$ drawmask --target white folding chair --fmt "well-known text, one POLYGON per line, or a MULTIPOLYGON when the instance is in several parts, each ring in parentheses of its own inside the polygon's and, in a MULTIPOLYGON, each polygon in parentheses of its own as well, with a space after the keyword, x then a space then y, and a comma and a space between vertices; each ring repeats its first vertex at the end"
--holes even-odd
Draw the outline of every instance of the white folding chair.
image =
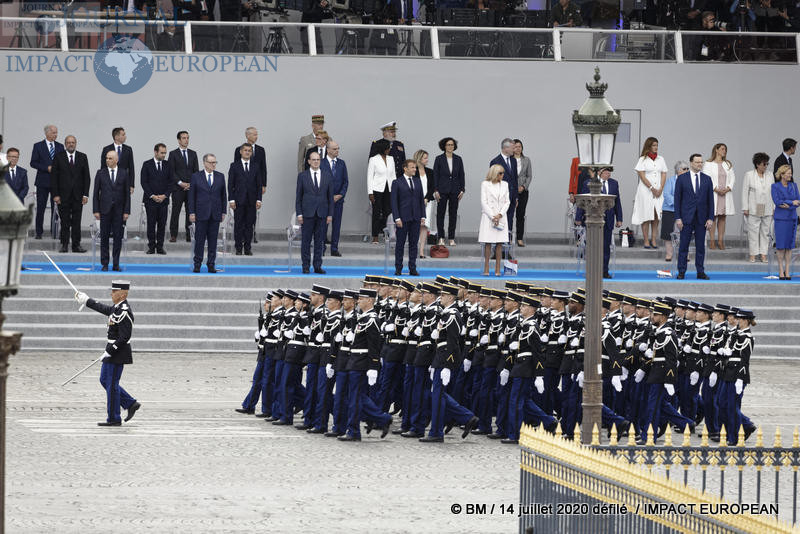
POLYGON ((287 242, 287 270, 291 271, 293 263, 292 252, 292 248, 301 248, 301 226, 297 222, 296 212, 292 212, 289 222, 286 228, 287 242))
POLYGON ((384 268, 384 274, 388 274, 389 270, 389 258, 391 254, 393 257, 393 242, 396 246, 396 225, 390 214, 387 218, 386 225, 383 230, 385 243, 384 268))

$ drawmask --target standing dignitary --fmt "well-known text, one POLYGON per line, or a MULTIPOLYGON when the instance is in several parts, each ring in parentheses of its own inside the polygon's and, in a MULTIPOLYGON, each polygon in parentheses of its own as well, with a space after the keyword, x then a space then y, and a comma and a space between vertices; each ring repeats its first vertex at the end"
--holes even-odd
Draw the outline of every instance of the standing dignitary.
POLYGON ((117 156, 118 167, 126 172, 128 177, 128 183, 131 195, 135 187, 135 169, 133 151, 129 145, 125 144, 127 137, 124 128, 120 127, 114 127, 112 133, 113 143, 104 147, 101 153, 101 160, 100 164, 101 168, 105 167, 107 163, 105 156, 109 150, 114 150, 117 156))
POLYGON ((406 239, 408 237, 409 259, 409 274, 414 277, 419 275, 416 269, 416 260, 418 256, 418 246, 420 226, 425 223, 425 210, 423 190, 421 180, 416 174, 417 168, 414 160, 409 159, 404 162, 403 169, 403 175, 395 181, 391 190, 391 205, 396 227, 395 270, 395 276, 402 275, 403 263, 403 256, 406 239))
POLYGON ((531 159, 523 153, 523 142, 519 139, 514 139, 514 161, 517 167, 518 181, 518 203, 516 211, 517 224, 516 237, 518 246, 524 247, 524 237, 526 212, 532 178, 532 166, 531 159))
POLYGON ((696 253, 695 262, 698 279, 709 279, 704 270, 705 240, 705 233, 713 223, 714 214, 713 193, 713 184, 709 176, 701 172, 703 165, 703 160, 701 154, 693 154, 690 159, 690 171, 682 174, 677 178, 674 197, 675 211, 675 222, 680 234, 680 242, 678 262, 678 279, 684 279, 687 263, 689 245, 693 235, 695 239, 696 253))
POLYGON ((189 135, 188 131, 179 131, 177 135, 178 147, 169 153, 169 163, 174 181, 172 196, 172 212, 170 220, 170 242, 176 242, 178 234, 178 223, 182 206, 185 211, 185 238, 187 242, 191 241, 189 226, 188 194, 192 175, 200 170, 196 151, 188 149, 189 135))
POLYGON ((311 153, 308 159, 309 169, 298 174, 296 190, 296 211, 298 223, 302 225, 302 238, 301 249, 303 274, 308 274, 311 261, 311 241, 314 240, 314 255, 313 262, 314 272, 318 274, 326 274, 322 267, 322 259, 326 229, 326 225, 331 223, 334 210, 332 180, 331 175, 320 168, 321 159, 319 153, 311 153))
POLYGON ((53 161, 51 177, 51 188, 54 202, 58 205, 59 215, 61 221, 60 252, 67 252, 70 239, 72 236, 72 251, 78 253, 87 252, 80 246, 81 234, 81 223, 82 207, 87 203, 90 185, 90 176, 87 155, 76 150, 77 141, 74 135, 68 135, 65 139, 65 151, 57 154, 53 161))
POLYGON ((193 272, 200 272, 200 266, 202 262, 205 243, 208 242, 207 268, 209 273, 216 273, 215 265, 217 238, 220 223, 225 220, 227 199, 224 176, 221 172, 215 171, 217 160, 214 154, 204 154, 203 159, 204 170, 192 175, 189 192, 189 205, 190 221, 195 224, 194 263, 193 272))
POLYGON ((797 141, 791 138, 787 138, 782 141, 782 153, 776 157, 774 164, 773 173, 777 173, 777 170, 783 165, 788 165, 793 169, 792 156, 796 153, 797 141))
MULTIPOLYGON (((107 418, 105 422, 99 422, 97 426, 120 426, 122 422, 120 412, 120 406, 127 411, 126 422, 133 418, 136 411, 142 406, 118 384, 125 364, 132 364, 132 349, 130 343, 134 320, 134 316, 127 298, 131 282, 123 280, 112 281, 111 292, 112 305, 106 305, 90 298, 84 292, 77 292, 74 297, 80 305, 84 305, 108 317, 107 343, 103 354, 100 381, 106 391, 107 397, 107 418)), ((120 180, 120 188, 125 184, 120 180)))
POLYGON ((35 181, 36 193, 35 239, 42 239, 44 214, 49 196, 51 211, 51 228, 52 226, 52 212, 54 204, 53 196, 51 192, 51 173, 53 161, 56 154, 64 151, 64 145, 56 141, 58 130, 55 125, 46 125, 44 129, 45 139, 34 144, 30 164, 37 172, 35 181))
POLYGON ((19 155, 19 150, 11 147, 6 154, 8 165, 6 180, 16 195, 24 205, 29 189, 27 170, 18 165, 19 155))
POLYGON ((95 219, 100 220, 101 256, 102 271, 108 271, 109 255, 108 242, 109 236, 113 233, 113 271, 120 271, 119 260, 124 230, 124 222, 129 218, 130 210, 129 178, 126 171, 118 166, 116 150, 112 149, 106 153, 104 168, 99 169, 95 177, 93 193, 93 212, 95 219))
POLYGON ((513 226, 513 220, 517 205, 518 199, 518 178, 516 161, 513 155, 514 149, 514 141, 509 138, 505 138, 501 143, 501 153, 490 161, 490 165, 501 165, 504 170, 503 181, 507 182, 508 186, 510 204, 507 210, 508 233, 510 237, 513 226))
MULTIPOLYGON (((264 147, 256 144, 258 137, 258 130, 252 126, 245 129, 246 143, 244 144, 249 144, 253 149, 252 159, 259 167, 258 177, 263 195, 266 191, 267 181, 267 166, 266 155, 264 147)), ((234 157, 235 162, 241 159, 240 149, 242 145, 236 147, 234 157)))
MULTIPOLYGON (((610 256, 610 247, 613 236, 614 228, 621 227, 623 217, 618 183, 615 179, 610 178, 611 168, 604 168, 600 170, 601 193, 615 196, 615 204, 605 212, 605 220, 603 228, 603 277, 607 279, 612 278, 608 268, 610 256)), ((576 208, 575 220, 577 225, 581 225, 584 221, 585 217, 585 212, 580 208, 576 208)), ((589 194, 588 182, 585 182, 580 194, 589 194)))
POLYGON ((312 115, 311 119, 312 133, 301 137, 299 141, 297 160, 297 173, 302 172, 305 168, 307 158, 306 157, 308 150, 316 145, 316 136, 318 132, 324 129, 324 115, 318 114, 320 115, 312 115))
POLYGON ((439 245, 444 245, 444 223, 445 211, 449 213, 447 234, 450 246, 456 245, 454 239, 456 227, 458 207, 459 202, 463 197, 465 189, 465 178, 463 162, 460 156, 453 154, 457 147, 457 141, 451 137, 447 137, 439 141, 439 146, 443 153, 437 156, 434 163, 434 198, 438 201, 437 218, 437 226, 439 238, 439 245))
POLYGON ((234 211, 234 238, 236 255, 252 255, 251 246, 257 213, 262 204, 262 190, 260 186, 260 170, 259 163, 252 158, 253 150, 251 145, 245 143, 239 148, 240 159, 231 164, 228 177, 228 197, 230 206, 234 211))
POLYGON ((327 151, 327 144, 330 139, 329 135, 325 130, 321 130, 316 133, 315 140, 315 146, 308 149, 305 156, 306 162, 303 170, 307 170, 309 166, 307 162, 309 156, 313 151, 319 154, 321 159, 325 159, 327 151))
POLYGON ((390 203, 390 192, 392 183, 396 178, 394 158, 390 155, 391 145, 389 141, 382 139, 373 143, 373 148, 377 148, 377 153, 369 158, 367 174, 368 197, 372 207, 372 244, 378 244, 378 236, 386 226, 386 219, 391 208, 390 203))
POLYGON ((173 186, 174 179, 166 158, 167 153, 165 144, 159 143, 154 146, 154 155, 153 159, 145 161, 141 170, 141 183, 143 191, 143 200, 145 207, 147 219, 147 233, 148 245, 147 254, 165 254, 164 245, 169 199, 173 186))
POLYGON ((321 167, 325 170, 329 170, 332 177, 332 182, 334 209, 332 216, 332 225, 330 242, 331 246, 331 255, 338 257, 342 256, 338 249, 343 211, 344 198, 347 192, 349 182, 347 169, 345 161, 339 157, 339 144, 333 140, 329 140, 327 144, 327 154, 321 161, 321 167))
MULTIPOLYGON (((389 155, 393 160, 394 164, 395 174, 398 175, 402 172, 402 164, 407 159, 403 143, 395 138, 397 129, 396 121, 392 121, 380 127, 383 137, 381 138, 389 143, 389 155)), ((383 153, 383 149, 377 145, 382 140, 377 140, 372 143, 370 150, 370 158, 377 154, 383 153)))

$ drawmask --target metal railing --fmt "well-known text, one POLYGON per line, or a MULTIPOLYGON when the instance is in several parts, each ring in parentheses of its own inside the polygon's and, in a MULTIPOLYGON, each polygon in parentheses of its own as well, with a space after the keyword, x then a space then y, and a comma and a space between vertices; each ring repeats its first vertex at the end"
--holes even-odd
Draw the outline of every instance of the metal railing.
POLYGON ((670 31, 658 29, 630 30, 578 28, 499 28, 414 25, 332 24, 327 23, 186 21, 167 19, 149 19, 111 15, 79 18, 73 14, 63 17, 0 17, 0 48, 17 48, 34 50, 53 49, 68 52, 95 50, 107 39, 116 35, 136 35, 153 52, 298 55, 315 56, 381 56, 427 58, 436 60, 461 58, 538 60, 559 62, 570 61, 664 62, 675 63, 712 61, 742 63, 797 64, 800 60, 800 33, 670 31))

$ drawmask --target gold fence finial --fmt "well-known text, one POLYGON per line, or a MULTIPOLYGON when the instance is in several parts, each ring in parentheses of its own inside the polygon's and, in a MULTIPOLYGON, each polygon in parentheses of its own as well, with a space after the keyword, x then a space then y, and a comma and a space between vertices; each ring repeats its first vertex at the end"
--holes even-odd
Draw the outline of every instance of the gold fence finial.
POLYGON ((683 434, 683 440, 682 445, 683 447, 687 447, 691 445, 691 430, 689 425, 686 425, 683 434))
POLYGON ((744 447, 745 445, 744 430, 743 425, 740 425, 737 438, 737 442, 736 446, 739 447, 744 447))
POLYGON ((757 429, 756 436, 757 440, 756 441, 756 447, 760 447, 759 448, 763 447, 763 432, 762 427, 759 426, 757 429))
POLYGON ((579 423, 576 422, 574 432, 574 438, 573 442, 577 444, 582 442, 581 441, 581 431, 579 423))
POLYGON ((709 438, 708 429, 707 425, 704 425, 702 434, 701 435, 701 446, 704 447, 708 447, 709 443, 709 438))
POLYGON ((599 445, 600 443, 599 436, 599 432, 598 427, 596 422, 593 426, 592 433, 591 445, 599 445))
POLYGON ((672 433, 671 426, 667 425, 664 438, 664 445, 667 446, 672 446, 672 433))
POLYGON ((609 445, 614 446, 618 445, 618 435, 617 430, 616 423, 612 423, 611 431, 609 437, 609 445))
POLYGON ((774 442, 773 448, 782 448, 781 432, 780 427, 776 427, 774 442))
POLYGON ((795 448, 800 448, 800 431, 796 425, 793 432, 793 438, 792 447, 795 448))
POLYGON ((554 434, 556 438, 561 438, 562 436, 562 429, 561 424, 562 423, 558 422, 554 434))
POLYGON ((654 440, 654 433, 653 429, 652 424, 648 424, 647 435, 647 439, 645 445, 648 446, 653 446, 655 445, 654 440))
POLYGON ((726 427, 723 423, 721 426, 719 447, 723 447, 727 446, 727 431, 726 427))
POLYGON ((636 445, 636 432, 633 424, 632 422, 629 426, 628 433, 628 440, 627 444, 630 448, 636 445))

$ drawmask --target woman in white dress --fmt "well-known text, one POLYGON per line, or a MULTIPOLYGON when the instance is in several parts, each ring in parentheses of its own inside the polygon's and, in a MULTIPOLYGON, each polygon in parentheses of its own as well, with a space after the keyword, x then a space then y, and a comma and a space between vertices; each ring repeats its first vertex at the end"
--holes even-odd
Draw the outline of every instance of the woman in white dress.
POLYGON ((760 261, 766 264, 769 244, 769 235, 773 222, 774 204, 771 200, 771 187, 775 180, 772 171, 768 169, 769 156, 762 152, 753 155, 754 169, 746 172, 743 179, 742 192, 742 208, 748 230, 749 262, 754 263, 756 259, 756 255, 760 255, 760 261))
POLYGON ((631 223, 635 225, 641 225, 645 249, 657 249, 656 239, 658 238, 658 223, 661 215, 663 200, 662 194, 666 181, 667 168, 664 158, 658 154, 658 139, 649 136, 645 141, 641 155, 635 167, 639 180, 635 198, 633 211, 631 219, 631 223))
POLYGON ((508 183, 503 180, 504 170, 502 166, 496 164, 491 166, 485 180, 481 183, 481 215, 478 240, 484 245, 484 266, 483 275, 489 276, 489 259, 492 245, 495 245, 495 276, 500 276, 502 267, 502 247, 498 245, 509 241, 509 233, 507 217, 507 212, 510 206, 508 183))
POLYGON ((418 248, 419 252, 419 258, 425 258, 425 252, 430 226, 436 219, 435 213, 436 207, 436 203, 433 196, 434 192, 434 175, 433 170, 427 167, 429 159, 429 155, 427 151, 421 149, 414 152, 414 159, 417 165, 417 175, 421 180, 425 205, 425 224, 420 226, 420 232, 418 248))
POLYGON ((726 159, 727 153, 727 146, 723 143, 714 144, 710 158, 704 163, 703 172, 711 177, 714 190, 714 219, 709 232, 709 249, 715 249, 715 231, 717 235, 717 245, 720 250, 725 250, 724 239, 727 215, 734 215, 734 201, 732 192, 735 182, 735 175, 732 169, 732 163, 726 159))

